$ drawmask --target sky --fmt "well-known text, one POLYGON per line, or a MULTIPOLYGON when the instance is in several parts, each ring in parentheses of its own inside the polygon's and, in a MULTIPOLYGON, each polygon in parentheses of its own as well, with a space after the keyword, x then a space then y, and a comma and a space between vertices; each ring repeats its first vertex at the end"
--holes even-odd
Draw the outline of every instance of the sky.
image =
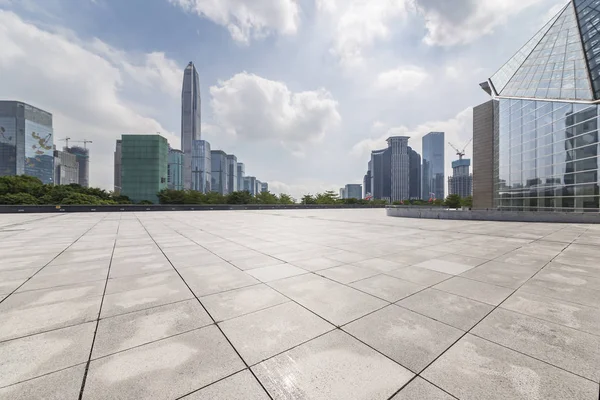
MULTIPOLYGON (((25 102, 53 113, 55 145, 62 146, 61 138, 91 140, 90 185, 112 190, 114 141, 124 133, 161 133, 175 149, 180 147, 182 69, 192 60, 200 74, 202 110, 202 137, 213 147, 234 155, 245 164, 246 173, 269 183, 270 191, 300 198, 303 194, 337 190, 346 184, 362 182, 372 150, 386 147, 385 138, 396 135, 410 136, 409 145, 421 153, 421 137, 431 131, 445 131, 447 141, 462 149, 472 137, 472 107, 490 99, 480 86, 546 23, 568 0, 104 0, 0 0, 0 99, 25 102)), ((446 145, 446 175, 450 175, 456 151, 446 145)), ((466 157, 472 157, 472 144, 466 147, 466 157)))

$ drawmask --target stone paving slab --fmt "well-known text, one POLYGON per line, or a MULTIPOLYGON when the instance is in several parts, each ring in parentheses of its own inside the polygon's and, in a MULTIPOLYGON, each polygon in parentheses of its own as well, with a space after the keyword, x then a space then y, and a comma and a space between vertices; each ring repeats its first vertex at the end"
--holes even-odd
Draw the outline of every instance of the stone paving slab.
POLYGON ((272 399, 443 400, 455 399, 598 400, 600 388, 600 225, 583 225, 402 219, 386 217, 384 210, 304 210, 0 215, 0 377, 0 399, 118 399, 261 400, 272 399))

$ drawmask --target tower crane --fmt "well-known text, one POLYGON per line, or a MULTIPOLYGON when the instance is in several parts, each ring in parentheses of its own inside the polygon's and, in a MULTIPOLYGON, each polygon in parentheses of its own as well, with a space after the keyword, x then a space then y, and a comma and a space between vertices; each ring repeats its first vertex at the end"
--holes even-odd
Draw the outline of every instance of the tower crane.
POLYGON ((69 146, 69 141, 71 138, 69 137, 65 137, 67 138, 59 139, 61 141, 65 141, 66 143, 65 142, 67 149, 69 146))
POLYGON ((463 156, 467 153, 465 153, 466 147, 470 144, 473 139, 472 137, 463 148, 464 149, 460 150, 451 143, 449 141, 448 144, 457 152, 455 153, 459 156, 459 160, 462 160, 463 156))
POLYGON ((83 143, 84 150, 85 149, 87 149, 87 143, 93 143, 93 141, 85 139, 84 140, 78 141, 73 141, 76 143, 83 143))

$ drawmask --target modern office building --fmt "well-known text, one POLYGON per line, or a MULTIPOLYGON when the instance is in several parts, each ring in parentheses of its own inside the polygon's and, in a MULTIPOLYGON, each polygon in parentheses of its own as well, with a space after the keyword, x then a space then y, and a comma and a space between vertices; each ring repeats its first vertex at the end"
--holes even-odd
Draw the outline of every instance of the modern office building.
POLYGON ((350 199, 356 199, 360 200, 362 197, 362 185, 360 184, 347 184, 343 189, 344 193, 344 197, 341 198, 350 199))
POLYGON ((54 150, 52 114, 23 102, 13 101, 0 101, 0 175, 27 175, 39 178, 44 184, 52 184, 54 180, 54 150))
POLYGON ((209 142, 202 140, 193 140, 192 155, 192 190, 198 191, 204 193, 208 193, 212 191, 211 181, 212 171, 211 150, 209 142))
POLYGON ((391 173, 392 169, 391 164, 391 149, 389 148, 372 151, 371 156, 371 193, 374 199, 391 201, 391 173))
POLYGON ((268 187, 268 183, 266 182, 261 182, 261 186, 260 191, 263 192, 267 192, 269 191, 268 187))
POLYGON ((391 201, 401 201, 409 198, 409 191, 410 187, 409 180, 409 164, 408 143, 409 137, 403 136, 396 136, 387 139, 388 146, 391 151, 391 201))
POLYGON ((154 134, 141 135, 135 134, 124 134, 121 140, 121 194, 127 196, 134 202, 147 201, 158 203, 157 193, 167 187, 167 178, 169 147, 167 140, 162 136, 154 134))
POLYGON ((167 185, 169 189, 174 190, 183 190, 182 170, 183 166, 183 152, 180 150, 169 148, 168 165, 168 174, 167 185))
POLYGON ((427 200, 431 198, 440 199, 445 199, 445 159, 444 155, 445 149, 445 136, 444 132, 430 132, 422 138, 422 164, 422 183, 423 199, 427 200))
MULTIPOLYGON (((599 169, 598 104, 600 100, 600 9, 596 0, 571 0, 491 78, 480 85, 494 100, 493 106, 482 106, 474 113, 474 124, 488 123, 479 127, 474 134, 475 166, 485 162, 492 171, 493 193, 493 206, 499 210, 534 211, 600 212, 599 195, 599 169), (493 159, 485 159, 486 154, 477 153, 484 143, 493 143, 493 159), (493 117, 488 117, 491 110, 493 117)), ((487 200, 486 188, 481 186, 479 172, 475 169, 475 204, 484 204, 487 200)))
POLYGON ((409 199, 414 200, 421 199, 422 194, 421 187, 422 180, 421 173, 421 158, 420 154, 415 151, 409 146, 408 148, 409 162, 409 199))
POLYGON ((473 178, 470 172, 471 159, 460 159, 452 162, 453 176, 448 177, 448 186, 449 194, 456 194, 462 197, 467 197, 472 195, 472 188, 473 178))
POLYGON ((229 193, 233 192, 238 191, 237 166, 237 157, 234 155, 227 155, 227 179, 228 183, 229 193))
POLYGON ((120 140, 116 140, 116 145, 114 155, 114 194, 119 195, 121 191, 121 183, 122 161, 122 140, 118 139, 120 140))
POLYGON ((240 191, 244 191, 244 183, 245 169, 245 165, 242 163, 238 162, 237 165, 237 190, 240 191))
POLYGON ((54 168, 55 172, 54 179, 54 184, 60 185, 79 184, 79 165, 76 156, 66 151, 54 150, 54 168))
POLYGON ((256 182, 255 192, 256 194, 260 194, 262 189, 262 182, 257 179, 256 182))
POLYGON ((363 179, 363 187, 364 189, 363 198, 366 198, 367 196, 372 194, 371 184, 372 182, 372 169, 371 165, 372 165, 371 161, 368 162, 368 167, 367 172, 363 179))
POLYGON ((78 181, 79 185, 85 187, 89 187, 89 149, 83 147, 75 146, 70 147, 66 147, 65 151, 76 156, 78 167, 79 174, 78 181))
POLYGON ((227 176, 228 166, 227 155, 224 151, 218 150, 211 150, 211 191, 219 193, 226 196, 229 192, 228 187, 228 181, 227 176))
POLYGON ((340 199, 344 199, 346 198, 346 194, 345 187, 339 189, 339 197, 340 199))
POLYGON ((192 189, 192 165, 194 141, 201 140, 201 104, 199 75, 193 63, 190 61, 184 71, 181 106, 182 106, 181 123, 181 146, 184 154, 183 175, 183 185, 185 189, 192 189))
POLYGON ((253 196, 257 194, 256 185, 256 178, 252 176, 247 176, 245 177, 244 178, 244 190, 249 192, 253 196))
POLYGON ((494 115, 498 113, 498 100, 491 100, 473 108, 473 209, 491 209, 495 207, 494 204, 494 141, 495 120, 494 115))

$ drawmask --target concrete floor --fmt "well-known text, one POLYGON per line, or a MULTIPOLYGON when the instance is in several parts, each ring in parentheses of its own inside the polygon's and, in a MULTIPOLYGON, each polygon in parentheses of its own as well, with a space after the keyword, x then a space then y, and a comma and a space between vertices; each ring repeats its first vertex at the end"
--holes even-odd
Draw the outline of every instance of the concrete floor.
POLYGON ((466 222, 389 218, 380 210, 328 210, 15 215, 0 215, 0 399, 225 399, 422 400, 477 399, 599 400, 600 351, 600 226, 486 222, 466 222))

